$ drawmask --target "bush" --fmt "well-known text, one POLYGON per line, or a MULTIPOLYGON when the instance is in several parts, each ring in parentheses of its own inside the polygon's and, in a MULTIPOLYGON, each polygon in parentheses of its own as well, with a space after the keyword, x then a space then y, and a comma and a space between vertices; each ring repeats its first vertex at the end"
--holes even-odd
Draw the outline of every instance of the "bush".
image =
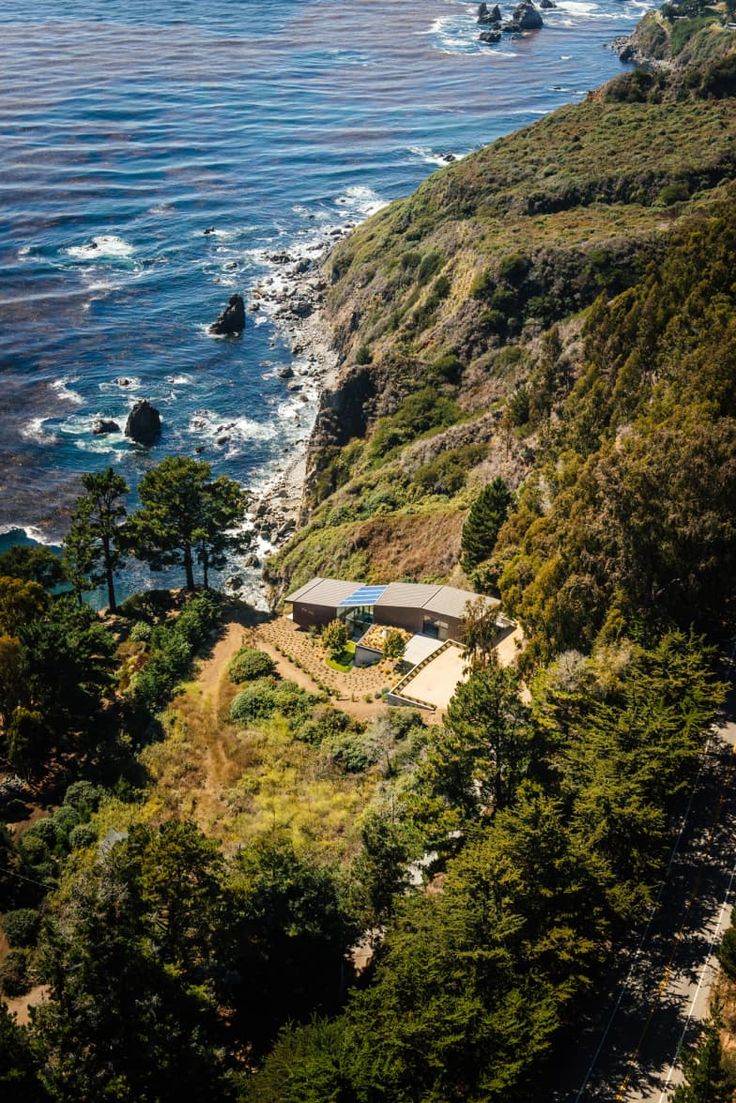
POLYGON ((369 731, 357 730, 350 730, 331 736, 324 740, 321 747, 321 755, 344 771, 350 773, 357 773, 362 772, 377 762, 381 753, 381 743, 369 731))
POLYGON ((364 344, 358 350, 356 356, 356 364, 362 366, 369 365, 372 361, 372 356, 369 347, 364 344))
POLYGON ((726 976, 732 980, 736 980, 736 929, 733 925, 725 931, 717 953, 719 962, 726 976))
POLYGON ((97 839, 97 832, 88 824, 79 824, 72 829, 69 836, 69 845, 71 849, 82 849, 94 845, 97 839))
POLYGON ((31 962, 31 952, 25 948, 16 948, 9 951, 0 967, 0 989, 7 996, 11 998, 20 996, 27 992, 32 985, 31 962))
POLYGON ((72 807, 84 817, 89 817, 97 810, 102 799, 106 795, 104 788, 87 781, 81 780, 71 784, 67 789, 64 798, 64 805, 72 807))
POLYGON ((268 719, 277 711, 292 721, 298 721, 306 719, 314 705, 319 702, 319 698, 303 690, 294 683, 289 681, 277 682, 273 679, 262 679, 253 683, 236 696, 232 703, 230 713, 231 720, 237 723, 250 723, 268 719))
POLYGON ((230 664, 228 673, 231 681, 236 684, 272 676, 275 672, 276 667, 272 658, 265 652, 249 648, 242 648, 236 654, 230 664))
POLYGON ((276 695, 276 682, 271 679, 262 679, 255 682, 236 696, 231 704, 230 713, 231 720, 237 723, 247 723, 270 718, 276 710, 277 706, 276 695))
POLYGON ((322 633, 322 642, 324 647, 332 655, 338 655, 344 650, 348 642, 349 637, 347 627, 344 621, 337 619, 326 626, 322 633))
POLYGON ((347 714, 331 706, 323 706, 315 710, 310 720, 296 729, 294 734, 302 741, 314 745, 319 745, 325 740, 337 737, 348 731, 362 731, 362 725, 347 714))
POLYGON ((2 926, 8 942, 14 948, 26 948, 35 945, 40 923, 40 913, 30 908, 23 908, 7 912, 2 918, 2 926))
POLYGON ((133 642, 142 642, 146 643, 150 641, 152 633, 152 626, 145 621, 140 621, 133 626, 130 632, 129 639, 133 642))
POLYGON ((403 658, 406 647, 406 641, 401 632, 395 629, 391 629, 386 634, 384 642, 383 651, 386 658, 396 660, 403 658))

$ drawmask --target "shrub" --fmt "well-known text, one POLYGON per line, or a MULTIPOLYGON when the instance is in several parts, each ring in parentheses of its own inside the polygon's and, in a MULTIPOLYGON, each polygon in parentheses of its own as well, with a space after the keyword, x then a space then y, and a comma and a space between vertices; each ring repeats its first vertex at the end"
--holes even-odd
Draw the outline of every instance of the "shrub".
POLYGON ((271 679, 263 679, 255 682, 236 696, 231 704, 230 713, 231 720, 237 723, 247 723, 269 718, 276 711, 277 705, 275 689, 277 684, 271 679))
POLYGON ((142 642, 147 643, 150 641, 152 633, 152 627, 147 621, 140 621, 133 626, 130 632, 129 639, 133 642, 142 642))
POLYGON ((439 377, 443 381, 453 384, 457 384, 462 373, 463 365, 459 357, 452 353, 448 353, 437 358, 433 363, 431 369, 431 375, 439 377))
POLYGON ((30 908, 23 908, 7 912, 2 918, 2 926, 8 942, 14 948, 26 948, 35 945, 40 923, 40 913, 30 908))
POLYGON ((364 344, 358 350, 356 356, 356 364, 362 366, 369 365, 372 361, 372 356, 369 347, 364 344))
POLYGON ((425 255, 422 259, 418 267, 417 274, 417 282, 421 285, 425 285, 444 263, 444 259, 441 253, 434 251, 425 255))
POLYGON ((736 927, 732 925, 725 931, 717 953, 719 962, 726 976, 732 980, 736 980, 736 927))
POLYGON ((273 659, 265 652, 256 649, 242 648, 236 654, 230 664, 228 673, 231 681, 236 684, 272 676, 276 668, 273 659))
POLYGON ((394 660, 398 660, 403 657, 406 647, 406 642, 401 632, 395 629, 391 629, 386 634, 383 647, 383 651, 386 658, 394 660))
POLYGON ((93 846, 97 839, 97 832, 88 824, 79 824, 73 828, 69 836, 69 845, 71 849, 80 849, 93 846))
POLYGON ((89 817, 97 810, 102 799, 105 795, 105 789, 86 780, 81 780, 71 784, 67 789, 64 798, 64 805, 72 807, 84 817, 89 817))
POLYGON ((302 741, 314 745, 319 745, 326 739, 338 736, 349 730, 362 730, 362 726, 347 714, 331 706, 323 706, 315 710, 310 720, 299 727, 295 731, 296 737, 302 741))
POLYGON ((230 713, 231 720, 237 723, 250 723, 268 719, 278 711, 293 722, 305 720, 314 706, 319 702, 319 698, 303 690, 294 683, 289 681, 277 682, 273 679, 262 679, 253 683, 236 696, 232 703, 230 713))
POLYGON ((340 654, 345 648, 349 639, 347 627, 344 621, 337 619, 326 626, 322 633, 322 642, 325 648, 332 655, 340 654))
POLYGON ((32 986, 31 967, 31 954, 27 948, 16 948, 9 951, 0 967, 0 989, 7 996, 11 998, 23 995, 32 986))
POLYGON ((521 282, 528 272, 530 264, 529 259, 519 253, 510 255, 503 259, 499 267, 499 276, 504 279, 513 284, 521 282))
POLYGON ((669 206, 675 203, 686 201, 689 197, 689 190, 687 184, 682 181, 677 181, 669 184, 662 189, 657 198, 657 204, 664 206, 669 206))
POLYGON ((329 737, 323 741, 321 748, 321 755, 348 773, 357 773, 362 772, 377 762, 381 753, 381 745, 368 728, 368 731, 352 729, 329 737))

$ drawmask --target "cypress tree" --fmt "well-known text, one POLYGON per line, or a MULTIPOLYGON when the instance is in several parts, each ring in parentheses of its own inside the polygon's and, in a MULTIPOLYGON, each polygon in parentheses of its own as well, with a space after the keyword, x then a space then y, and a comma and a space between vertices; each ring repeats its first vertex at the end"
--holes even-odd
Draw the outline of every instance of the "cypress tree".
POLYGON ((461 540, 462 556, 462 565, 466 571, 471 570, 490 557, 493 552, 500 529, 508 514, 512 499, 512 495, 506 482, 502 478, 498 477, 482 489, 473 505, 463 528, 461 540))

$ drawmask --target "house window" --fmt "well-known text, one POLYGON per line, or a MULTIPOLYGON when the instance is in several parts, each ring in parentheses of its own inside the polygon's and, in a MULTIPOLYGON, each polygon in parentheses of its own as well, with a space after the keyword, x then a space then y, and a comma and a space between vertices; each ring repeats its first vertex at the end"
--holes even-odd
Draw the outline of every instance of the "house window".
POLYGON ((423 624, 422 634, 443 641, 449 639, 449 623, 440 620, 436 618, 425 617, 423 624))

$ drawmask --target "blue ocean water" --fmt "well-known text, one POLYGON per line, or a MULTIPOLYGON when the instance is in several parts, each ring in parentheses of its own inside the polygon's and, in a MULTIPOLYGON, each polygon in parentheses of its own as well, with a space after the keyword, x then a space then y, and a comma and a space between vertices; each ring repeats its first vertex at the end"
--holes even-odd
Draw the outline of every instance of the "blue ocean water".
POLYGON ((21 529, 50 542, 61 536, 80 473, 114 463, 134 485, 146 467, 166 453, 200 453, 220 471, 257 487, 309 431, 313 408, 289 393, 275 370, 292 356, 267 317, 254 316, 242 341, 212 340, 205 331, 235 289, 247 292, 269 269, 265 253, 321 234, 415 188, 449 151, 460 155, 583 95, 621 68, 605 42, 630 30, 648 4, 623 0, 559 0, 540 33, 492 47, 479 45, 473 5, 456 0, 97 0, 3 0, 0 23, 0 534, 21 529), (94 438, 91 423, 100 414, 123 422, 133 401, 141 396, 155 402, 165 419, 161 443, 149 452, 131 447, 121 434, 94 438))

